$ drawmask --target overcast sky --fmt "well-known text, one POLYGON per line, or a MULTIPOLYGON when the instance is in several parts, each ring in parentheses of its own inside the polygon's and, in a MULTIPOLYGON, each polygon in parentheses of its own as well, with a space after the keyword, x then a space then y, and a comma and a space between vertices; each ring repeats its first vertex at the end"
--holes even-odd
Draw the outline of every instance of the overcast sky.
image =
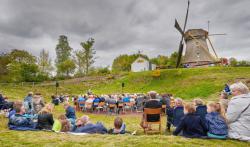
MULTIPOLYGON (((174 21, 176 17, 183 27, 187 4, 187 0, 0 0, 0 51, 7 51, 14 48, 27 50, 38 56, 40 51, 44 48, 49 51, 52 59, 56 58, 55 49, 60 34, 67 35, 71 46, 74 50, 80 49, 80 42, 85 41, 91 36, 96 40, 95 47, 98 59, 94 65, 101 66, 111 65, 114 58, 119 55, 124 53, 129 54, 136 53, 140 50, 151 58, 158 55, 168 55, 177 50, 179 41, 181 36, 174 27, 174 21)), ((233 57, 250 60, 250 0, 191 0, 190 13, 187 28, 200 28, 207 29, 207 22, 210 21, 210 33, 224 33, 229 34, 226 36, 216 36, 211 38, 216 49, 217 53, 220 57, 233 57)))

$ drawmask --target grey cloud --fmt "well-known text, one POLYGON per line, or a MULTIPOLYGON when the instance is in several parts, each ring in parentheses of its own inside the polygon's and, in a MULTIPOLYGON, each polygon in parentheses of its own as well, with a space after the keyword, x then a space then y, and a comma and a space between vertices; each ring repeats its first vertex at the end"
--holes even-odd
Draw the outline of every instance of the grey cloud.
MULTIPOLYGON (((15 48, 25 49, 37 55, 42 48, 49 50, 52 58, 55 58, 55 47, 57 43, 59 35, 64 34, 68 36, 71 46, 75 49, 80 49, 80 42, 84 41, 91 37, 96 39, 95 47, 98 58, 95 65, 100 66, 111 65, 114 58, 120 54, 127 53, 135 53, 139 50, 143 50, 143 53, 147 54, 151 57, 161 54, 168 55, 174 51, 177 51, 179 41, 181 36, 174 28, 174 19, 177 18, 181 25, 183 25, 187 4, 187 0, 52 0, 0 0, 0 51, 6 51, 15 48)), ((249 0, 211 0, 207 1, 195 0, 191 0, 190 13, 188 23, 188 28, 207 28, 207 21, 210 20, 210 33, 227 33, 227 36, 221 36, 211 37, 219 55, 223 57, 230 57, 234 56, 240 59, 250 59, 250 55, 246 54, 249 48, 250 20, 249 0)))

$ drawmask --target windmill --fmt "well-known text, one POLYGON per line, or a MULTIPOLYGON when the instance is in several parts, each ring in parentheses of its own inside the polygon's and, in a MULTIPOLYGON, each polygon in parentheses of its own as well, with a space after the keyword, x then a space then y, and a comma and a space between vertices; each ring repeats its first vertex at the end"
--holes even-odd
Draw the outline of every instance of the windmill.
MULTIPOLYGON (((210 39, 209 38, 209 32, 203 29, 190 29, 186 31, 186 28, 188 17, 190 2, 189 0, 188 1, 188 5, 185 20, 183 30, 180 26, 176 19, 175 22, 175 27, 181 34, 181 40, 179 44, 179 48, 177 62, 176 68, 178 68, 179 67, 181 63, 186 64, 192 67, 195 67, 208 65, 213 64, 220 63, 219 59, 213 45, 212 44, 210 39), (181 61, 184 45, 184 40, 185 42, 185 47, 186 45, 185 54, 182 59, 181 61), (208 45, 208 42, 211 47, 213 51, 213 55, 209 50, 208 45)), ((211 36, 218 35, 226 35, 224 34, 211 34, 211 36)))

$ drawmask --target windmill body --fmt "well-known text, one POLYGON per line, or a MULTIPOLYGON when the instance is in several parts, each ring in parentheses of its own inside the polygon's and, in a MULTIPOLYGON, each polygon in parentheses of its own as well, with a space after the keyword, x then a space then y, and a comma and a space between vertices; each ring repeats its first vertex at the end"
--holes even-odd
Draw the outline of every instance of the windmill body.
MULTIPOLYGON (((181 36, 181 40, 179 44, 179 48, 177 61, 176 68, 178 68, 181 64, 181 63, 186 67, 191 67, 208 66, 212 64, 216 64, 220 62, 213 46, 209 38, 209 32, 203 29, 190 29, 186 31, 185 31, 188 18, 189 11, 190 1, 188 0, 188 5, 183 29, 180 25, 176 19, 175 22, 175 28, 180 32, 181 36), (215 56, 210 52, 208 47, 207 40, 213 50, 215 56), (184 44, 184 40, 186 45, 184 57, 182 59, 183 54, 184 44)), ((224 35, 222 34, 212 34, 215 35, 224 35)))
POLYGON ((209 51, 208 45, 207 44, 208 32, 202 29, 191 29, 187 31, 186 31, 184 35, 185 44, 186 44, 185 54, 183 58, 182 63, 183 64, 189 65, 190 67, 203 66, 215 63, 217 60, 209 51))

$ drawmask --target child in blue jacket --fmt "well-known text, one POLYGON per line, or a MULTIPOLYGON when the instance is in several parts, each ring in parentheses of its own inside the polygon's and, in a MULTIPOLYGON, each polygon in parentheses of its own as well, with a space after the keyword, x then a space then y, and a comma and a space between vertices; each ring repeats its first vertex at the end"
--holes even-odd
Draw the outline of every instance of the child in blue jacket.
POLYGON ((206 124, 208 128, 208 132, 207 134, 209 138, 222 139, 226 139, 228 132, 228 127, 226 123, 225 115, 224 110, 219 103, 212 102, 207 105, 207 109, 208 113, 206 116, 206 124))

